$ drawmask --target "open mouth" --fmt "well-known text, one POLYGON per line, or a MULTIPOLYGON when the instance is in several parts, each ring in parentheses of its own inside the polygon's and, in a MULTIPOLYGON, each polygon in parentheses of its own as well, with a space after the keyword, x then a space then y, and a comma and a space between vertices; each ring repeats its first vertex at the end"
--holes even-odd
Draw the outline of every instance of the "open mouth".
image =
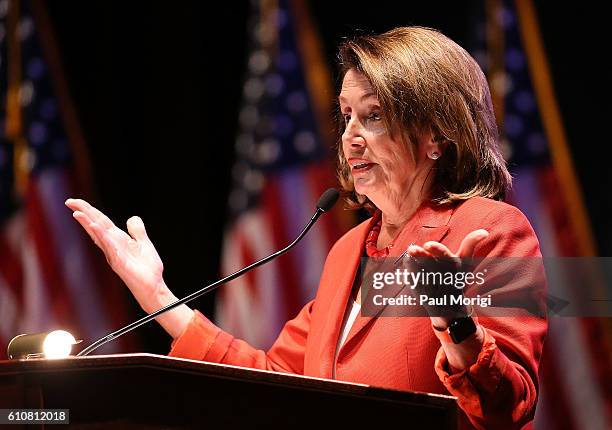
POLYGON ((362 162, 364 163, 359 163, 352 166, 353 173, 354 172, 361 172, 366 171, 373 167, 374 165, 374 163, 370 163, 362 162))

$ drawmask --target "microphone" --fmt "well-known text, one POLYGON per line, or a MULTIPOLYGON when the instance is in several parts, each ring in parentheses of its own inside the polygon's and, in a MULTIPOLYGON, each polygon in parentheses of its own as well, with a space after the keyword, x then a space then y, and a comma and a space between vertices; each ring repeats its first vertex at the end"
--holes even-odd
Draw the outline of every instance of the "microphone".
POLYGON ((316 206, 316 211, 296 239, 284 248, 257 261, 213 283, 206 286, 201 289, 154 312, 98 340, 78 353, 77 356, 85 356, 105 344, 116 339, 121 336, 154 319, 158 316, 176 307, 189 302, 206 294, 212 291, 225 283, 230 281, 255 268, 264 264, 285 253, 295 246, 306 234, 318 219, 322 213, 329 211, 335 204, 339 197, 339 192, 334 188, 330 188, 323 193, 319 199, 316 206))
MULTIPOLYGON (((330 210, 334 206, 337 201, 339 197, 339 193, 337 189, 333 188, 330 188, 324 192, 320 197, 318 201, 316 206, 318 211, 319 210, 322 212, 326 212, 330 210)), ((318 219, 318 214, 317 217, 318 219)))

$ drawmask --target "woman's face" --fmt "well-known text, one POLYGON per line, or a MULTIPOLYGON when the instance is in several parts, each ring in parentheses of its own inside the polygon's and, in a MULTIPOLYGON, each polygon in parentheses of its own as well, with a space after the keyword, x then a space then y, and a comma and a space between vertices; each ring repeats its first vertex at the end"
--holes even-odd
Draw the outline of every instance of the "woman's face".
POLYGON ((345 129, 342 138, 342 150, 350 168, 356 192, 365 195, 373 201, 377 194, 389 193, 399 196, 409 189, 417 171, 417 165, 426 158, 424 146, 419 142, 415 160, 404 143, 397 136, 393 136, 387 131, 383 121, 384 113, 367 79, 360 73, 350 69, 345 75, 339 97, 340 108, 344 119, 345 129))

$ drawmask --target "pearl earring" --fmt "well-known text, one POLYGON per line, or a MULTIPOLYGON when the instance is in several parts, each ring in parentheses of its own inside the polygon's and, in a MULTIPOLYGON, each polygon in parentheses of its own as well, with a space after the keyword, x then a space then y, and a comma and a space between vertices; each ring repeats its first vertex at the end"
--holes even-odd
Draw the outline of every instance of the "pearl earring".
POLYGON ((435 160, 439 158, 441 154, 437 151, 433 151, 428 154, 428 155, 430 159, 435 160))

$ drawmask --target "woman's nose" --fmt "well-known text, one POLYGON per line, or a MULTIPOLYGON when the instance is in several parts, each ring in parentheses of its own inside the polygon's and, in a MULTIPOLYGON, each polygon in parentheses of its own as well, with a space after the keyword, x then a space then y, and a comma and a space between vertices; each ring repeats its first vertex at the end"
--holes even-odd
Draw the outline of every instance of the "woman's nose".
POLYGON ((361 127, 356 123, 354 119, 351 119, 346 125, 345 129, 342 135, 342 140, 345 145, 349 145, 354 148, 361 147, 365 145, 365 140, 361 132, 361 127))

